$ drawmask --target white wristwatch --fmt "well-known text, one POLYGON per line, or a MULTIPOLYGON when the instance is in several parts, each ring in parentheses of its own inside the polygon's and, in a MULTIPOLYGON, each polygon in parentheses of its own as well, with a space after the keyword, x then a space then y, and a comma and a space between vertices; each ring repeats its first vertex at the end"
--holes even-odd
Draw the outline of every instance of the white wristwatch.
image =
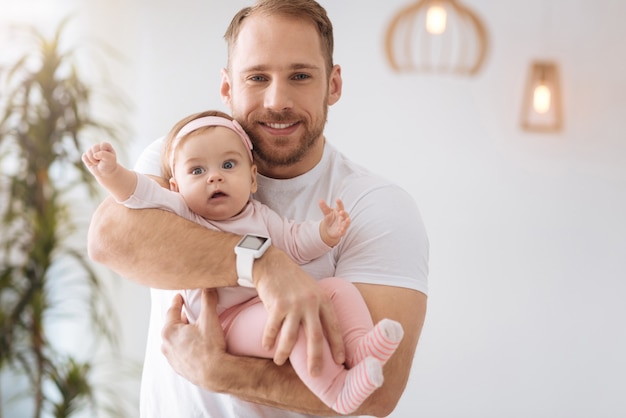
POLYGON ((271 244, 271 241, 269 237, 253 234, 246 234, 235 247, 235 253, 237 256, 236 265, 238 277, 238 282, 239 286, 248 287, 254 287, 252 279, 252 272, 254 260, 260 258, 266 251, 271 244))

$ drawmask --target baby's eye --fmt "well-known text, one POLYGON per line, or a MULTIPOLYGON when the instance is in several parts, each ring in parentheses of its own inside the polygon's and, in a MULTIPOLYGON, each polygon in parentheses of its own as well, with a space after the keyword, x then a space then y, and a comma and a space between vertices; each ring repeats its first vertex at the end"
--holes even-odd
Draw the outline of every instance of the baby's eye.
POLYGON ((191 174, 194 175, 199 175, 204 173, 204 169, 200 167, 196 167, 191 170, 191 174))
POLYGON ((225 161, 223 164, 223 168, 226 169, 231 169, 235 167, 235 162, 233 161, 225 161))

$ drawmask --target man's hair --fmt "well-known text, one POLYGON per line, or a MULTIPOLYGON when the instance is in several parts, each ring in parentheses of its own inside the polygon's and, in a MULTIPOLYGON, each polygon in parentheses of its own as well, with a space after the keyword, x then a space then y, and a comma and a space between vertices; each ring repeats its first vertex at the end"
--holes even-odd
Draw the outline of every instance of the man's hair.
POLYGON ((330 74, 333 66, 333 51, 334 47, 333 30, 332 24, 324 8, 314 0, 257 0, 253 6, 243 8, 235 15, 225 33, 224 38, 226 40, 228 48, 228 66, 230 69, 230 62, 232 51, 235 45, 243 23, 246 18, 253 15, 282 15, 305 20, 312 22, 317 28, 320 35, 322 50, 326 63, 326 68, 327 74, 330 74))

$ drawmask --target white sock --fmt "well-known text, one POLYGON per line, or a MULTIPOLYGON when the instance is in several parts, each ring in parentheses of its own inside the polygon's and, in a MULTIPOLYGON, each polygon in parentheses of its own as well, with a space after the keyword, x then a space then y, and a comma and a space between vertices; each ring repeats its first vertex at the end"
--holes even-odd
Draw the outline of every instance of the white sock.
POLYGON ((332 408, 340 414, 348 414, 356 410, 375 390, 381 386, 384 381, 381 362, 372 357, 366 357, 364 360, 348 371, 344 386, 332 408))
POLYGON ((383 319, 375 325, 373 329, 363 336, 359 342, 356 350, 349 363, 356 364, 360 362, 363 358, 371 356, 379 360, 384 365, 393 354, 399 345, 404 335, 403 329, 400 323, 396 321, 388 319, 383 319))

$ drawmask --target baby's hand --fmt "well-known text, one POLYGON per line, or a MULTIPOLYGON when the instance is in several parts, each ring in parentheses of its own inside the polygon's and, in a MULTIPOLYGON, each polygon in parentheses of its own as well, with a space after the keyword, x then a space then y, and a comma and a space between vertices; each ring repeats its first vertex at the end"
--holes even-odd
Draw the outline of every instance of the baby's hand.
POLYGON ((336 206, 334 209, 328 206, 324 200, 319 200, 319 206, 325 216, 320 225, 320 230, 323 240, 331 247, 337 244, 342 236, 345 234, 351 222, 351 220, 348 214, 344 209, 343 203, 340 199, 336 199, 336 206))
POLYGON ((102 142, 93 146, 82 155, 82 160, 87 167, 94 176, 101 176, 103 177, 109 175, 115 171, 117 167, 117 162, 116 153, 112 145, 106 142, 102 142))

